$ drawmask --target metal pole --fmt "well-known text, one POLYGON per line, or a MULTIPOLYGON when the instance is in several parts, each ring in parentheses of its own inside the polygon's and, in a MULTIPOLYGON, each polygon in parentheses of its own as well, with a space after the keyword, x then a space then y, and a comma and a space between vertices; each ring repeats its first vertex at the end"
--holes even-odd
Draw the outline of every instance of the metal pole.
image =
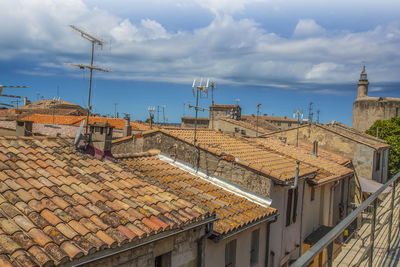
POLYGON ((259 108, 261 105, 262 104, 257 104, 257 110, 256 125, 256 137, 258 137, 258 126, 259 112, 259 108))
POLYGON ((198 87, 197 86, 196 99, 195 113, 194 130, 194 142, 193 159, 193 166, 196 167, 195 165, 196 159, 196 147, 197 137, 196 139, 197 132, 197 128, 198 110, 198 104, 199 92, 200 88, 198 87))
POLYGON ((92 76, 93 68, 94 52, 94 46, 95 42, 93 41, 92 40, 91 57, 91 63, 90 74, 89 83, 88 100, 88 109, 87 116, 86 134, 88 134, 89 120, 89 118, 91 107, 90 108, 91 92, 92 76))
POLYGON ((333 257, 333 246, 334 242, 332 242, 328 245, 327 250, 327 255, 328 267, 332 267, 333 257))
POLYGON ((396 183, 394 183, 392 189, 392 193, 390 209, 389 227, 388 238, 388 252, 390 249, 391 241, 392 235, 391 237, 392 233, 393 215, 394 203, 395 195, 396 183))
POLYGON ((376 218, 377 200, 377 198, 375 198, 373 202, 373 211, 371 227, 370 242, 369 261, 369 267, 372 267, 373 261, 374 244, 375 238, 375 234, 376 218))

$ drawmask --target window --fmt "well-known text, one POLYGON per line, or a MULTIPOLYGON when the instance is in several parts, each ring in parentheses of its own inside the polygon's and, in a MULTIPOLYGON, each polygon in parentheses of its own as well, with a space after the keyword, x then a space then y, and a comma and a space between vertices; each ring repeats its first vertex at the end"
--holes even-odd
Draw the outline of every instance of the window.
POLYGON ((280 126, 281 126, 281 122, 278 122, 277 125, 280 126))
POLYGON ((155 267, 171 267, 171 252, 167 252, 169 253, 166 253, 156 257, 155 260, 155 267))
POLYGON ((312 186, 311 189, 311 200, 312 202, 315 198, 315 187, 312 186))
POLYGON ((380 162, 381 154, 380 152, 376 152, 376 157, 375 170, 378 171, 379 171, 380 167, 380 162))
POLYGON ((298 192, 298 188, 294 188, 296 189, 289 189, 288 192, 288 197, 286 215, 286 226, 288 226, 291 224, 296 222, 297 214, 297 204, 298 192))
POLYGON ((292 123, 288 123, 288 127, 291 127, 292 123))
POLYGON ((225 249, 225 267, 235 267, 236 259, 236 239, 235 239, 226 244, 225 249))
POLYGON ((250 266, 254 266, 258 263, 259 245, 259 229, 252 231, 251 236, 251 242, 250 259, 250 266))
POLYGON ((234 128, 235 132, 237 132, 237 133, 241 130, 237 127, 234 128))
POLYGON ((396 108, 396 117, 399 117, 400 115, 400 108, 396 108))

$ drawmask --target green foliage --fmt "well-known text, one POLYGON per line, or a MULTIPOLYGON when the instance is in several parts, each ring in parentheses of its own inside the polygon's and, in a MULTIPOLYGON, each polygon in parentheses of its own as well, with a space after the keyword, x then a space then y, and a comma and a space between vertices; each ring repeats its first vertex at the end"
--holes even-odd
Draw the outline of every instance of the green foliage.
POLYGON ((378 129, 378 137, 384 140, 391 145, 391 149, 389 157, 389 169, 390 175, 393 175, 400 171, 400 117, 396 117, 386 120, 377 120, 366 132, 366 133, 376 137, 377 133, 377 127, 378 129))

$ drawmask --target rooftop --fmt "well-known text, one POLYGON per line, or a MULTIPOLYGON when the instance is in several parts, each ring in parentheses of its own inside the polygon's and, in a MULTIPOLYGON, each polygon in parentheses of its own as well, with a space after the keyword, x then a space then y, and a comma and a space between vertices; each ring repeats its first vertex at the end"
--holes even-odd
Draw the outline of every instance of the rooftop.
POLYGON ((354 171, 339 164, 333 161, 328 160, 323 157, 316 157, 311 155, 300 148, 285 144, 278 140, 270 138, 252 138, 248 140, 261 145, 267 149, 278 152, 315 167, 319 169, 318 175, 312 181, 318 184, 335 180, 354 173, 354 171))
POLYGON ((276 214, 276 210, 266 205, 259 204, 244 197, 245 193, 240 194, 232 190, 227 189, 214 183, 207 177, 203 177, 197 174, 186 171, 163 160, 164 156, 149 155, 145 156, 141 155, 136 156, 128 155, 121 155, 120 161, 134 170, 143 174, 146 180, 178 196, 183 199, 201 207, 215 211, 218 219, 214 224, 214 231, 221 235, 225 234, 272 215, 276 214))
MULTIPOLYGON (((257 127, 256 125, 247 121, 240 120, 236 120, 229 118, 221 118, 219 119, 239 126, 256 131, 257 127)), ((262 126, 260 125, 259 124, 258 129, 259 133, 270 133, 270 132, 279 130, 279 128, 272 124, 267 122, 264 122, 262 126)))
MULTIPOLYGON (((79 126, 82 120, 85 119, 85 126, 86 124, 86 116, 72 116, 54 115, 35 114, 27 116, 22 119, 23 120, 33 121, 34 123, 47 124, 51 124, 72 125, 79 126)), ((91 116, 89 119, 89 124, 98 123, 107 123, 111 126, 117 129, 122 129, 125 125, 125 119, 119 118, 95 117, 91 116)), ((144 123, 132 121, 131 120, 130 124, 133 130, 146 130, 150 129, 149 125, 144 123)))
POLYGON ((147 238, 164 231, 173 231, 210 217, 209 211, 184 200, 160 187, 144 181, 135 174, 110 161, 101 161, 78 151, 64 139, 49 137, 0 137, 0 207, 1 211, 0 220, 0 259, 2 263, 27 266, 60 264, 72 261, 86 255, 91 255, 101 250, 118 247, 130 242, 147 238))
MULTIPOLYGON (((294 179, 296 171, 296 160, 281 154, 261 148, 242 140, 236 139, 222 133, 216 131, 205 129, 197 129, 197 145, 202 149, 223 157, 227 160, 235 161, 240 164, 269 176, 273 178, 284 182, 289 180, 294 179)), ((194 133, 193 128, 192 130, 180 129, 171 129, 167 130, 159 130, 144 132, 143 135, 150 134, 157 132, 161 132, 184 141, 191 144, 193 143, 194 133)), ((299 176, 311 175, 316 173, 317 169, 307 164, 301 164, 299 176)))

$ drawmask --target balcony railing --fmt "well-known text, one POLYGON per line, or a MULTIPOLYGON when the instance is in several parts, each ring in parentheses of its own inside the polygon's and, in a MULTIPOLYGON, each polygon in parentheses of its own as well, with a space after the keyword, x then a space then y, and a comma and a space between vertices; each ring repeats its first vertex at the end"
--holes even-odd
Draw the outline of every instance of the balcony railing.
POLYGON ((400 255, 400 235, 399 231, 400 223, 400 189, 399 191, 400 171, 373 194, 307 251, 290 266, 294 267, 307 266, 344 266, 348 267, 369 266, 395 266, 399 263, 400 255))

